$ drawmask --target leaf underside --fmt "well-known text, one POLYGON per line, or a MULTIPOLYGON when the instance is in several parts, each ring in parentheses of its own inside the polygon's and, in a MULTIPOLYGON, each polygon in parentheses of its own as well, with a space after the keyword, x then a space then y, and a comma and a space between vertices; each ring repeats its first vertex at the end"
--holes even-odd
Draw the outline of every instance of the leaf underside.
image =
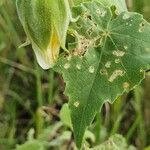
POLYGON ((150 25, 144 20, 142 16, 136 13, 130 12, 123 12, 115 18, 113 16, 110 9, 97 2, 88 2, 82 4, 79 6, 74 8, 73 11, 75 16, 80 16, 77 22, 71 24, 70 29, 75 32, 71 33, 76 37, 78 44, 70 53, 67 57, 65 54, 61 56, 54 68, 58 72, 62 74, 64 79, 66 83, 66 88, 65 93, 69 98, 69 104, 71 111, 71 115, 76 143, 79 148, 81 147, 83 137, 86 129, 90 124, 95 116, 96 112, 100 111, 102 105, 106 102, 112 103, 117 97, 121 95, 126 91, 131 90, 143 80, 145 74, 144 70, 148 69, 150 66, 150 25))

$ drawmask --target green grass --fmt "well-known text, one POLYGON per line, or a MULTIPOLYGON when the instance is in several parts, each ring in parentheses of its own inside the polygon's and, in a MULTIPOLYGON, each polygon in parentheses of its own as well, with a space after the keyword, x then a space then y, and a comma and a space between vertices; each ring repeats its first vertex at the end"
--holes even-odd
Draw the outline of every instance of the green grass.
MULTIPOLYGON (((59 140, 60 146, 52 146, 56 149, 64 148, 65 149, 74 145, 72 138, 64 142, 64 136, 60 140, 58 135, 66 135, 65 130, 69 131, 69 129, 61 124, 58 115, 63 103, 67 102, 67 98, 63 94, 65 84, 60 76, 52 71, 43 71, 38 65, 35 59, 31 46, 24 48, 17 48, 25 41, 26 37, 21 26, 16 13, 15 0, 1 0, 0 3, 0 130, 0 150, 7 150, 15 148, 16 144, 20 144, 25 142, 32 128, 35 129, 36 138, 39 138, 48 128, 52 128, 56 130, 49 130, 50 141, 53 141, 53 145, 55 145, 52 137, 57 137, 57 143, 59 140)), ((121 97, 112 105, 107 103, 103 106, 103 110, 101 114, 97 114, 95 120, 89 129, 93 132, 96 138, 95 142, 89 141, 91 146, 100 144, 113 134, 117 133, 122 134, 126 139, 128 143, 136 146, 139 150, 150 145, 150 120, 149 122, 150 114, 150 77, 147 72, 147 78, 142 84, 133 91, 121 97)), ((140 1, 134 0, 133 6, 129 9, 143 13, 145 18, 150 21, 149 11, 150 13, 150 4, 149 0, 140 1)))

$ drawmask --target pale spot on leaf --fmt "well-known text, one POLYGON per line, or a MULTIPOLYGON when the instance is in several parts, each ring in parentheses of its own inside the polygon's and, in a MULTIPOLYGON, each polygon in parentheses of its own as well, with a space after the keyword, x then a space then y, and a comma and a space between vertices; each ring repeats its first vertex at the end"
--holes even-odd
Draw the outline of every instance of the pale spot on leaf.
POLYGON ((115 63, 117 64, 121 62, 122 61, 118 58, 119 59, 115 59, 115 63))
POLYGON ((70 61, 72 57, 70 54, 67 58, 68 61, 70 61))
POLYGON ((108 75, 108 73, 106 69, 104 68, 102 69, 100 69, 100 74, 103 75, 108 75))
POLYGON ((123 15, 123 20, 129 19, 130 17, 130 15, 126 13, 123 15))
POLYGON ((144 32, 144 27, 140 27, 138 31, 141 33, 142 32, 144 32))
POLYGON ((74 102, 74 106, 77 107, 79 107, 80 104, 79 101, 75 101, 77 102, 74 102))
POLYGON ((90 66, 89 68, 89 72, 92 73, 94 73, 95 69, 94 66, 90 66))
POLYGON ((77 64, 76 67, 78 70, 81 70, 81 65, 79 64, 77 64))
POLYGON ((98 15, 102 13, 101 12, 100 9, 97 9, 96 12, 98 15))
POLYGON ((68 63, 67 62, 64 66, 65 69, 69 69, 70 68, 70 64, 68 63))
POLYGON ((140 73, 143 73, 145 71, 142 69, 140 69, 140 73))
POLYGON ((108 81, 113 82, 117 77, 122 76, 123 76, 125 72, 122 70, 118 70, 120 69, 116 70, 112 73, 112 74, 108 80, 108 81))
POLYGON ((113 50, 113 55, 114 55, 118 57, 122 57, 126 54, 125 53, 124 51, 116 50, 114 52, 113 50))
POLYGON ((111 61, 108 61, 105 65, 106 68, 110 68, 111 64, 111 61))
POLYGON ((105 16, 107 12, 104 10, 97 9, 96 12, 99 16, 104 17, 105 16))
POLYGON ((123 85, 124 90, 125 89, 129 88, 129 86, 130 86, 128 82, 124 82, 123 85))
POLYGON ((127 44, 126 46, 125 44, 124 49, 127 50, 128 48, 127 44))

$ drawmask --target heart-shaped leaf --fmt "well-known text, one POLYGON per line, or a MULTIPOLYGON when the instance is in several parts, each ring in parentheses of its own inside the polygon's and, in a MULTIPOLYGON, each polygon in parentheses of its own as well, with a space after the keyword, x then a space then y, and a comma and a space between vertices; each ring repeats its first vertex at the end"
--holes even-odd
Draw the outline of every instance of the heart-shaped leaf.
POLYGON ((73 126, 76 143, 78 147, 81 147, 82 139, 85 131, 92 121, 96 113, 101 109, 102 105, 106 102, 112 103, 117 97, 121 95, 126 91, 131 90, 143 80, 145 74, 144 70, 148 69, 150 66, 150 25, 145 21, 141 15, 136 13, 130 12, 123 12, 115 18, 112 15, 110 8, 104 6, 97 2, 90 2, 80 5, 82 6, 75 7, 73 11, 75 16, 80 16, 77 22, 73 23, 70 27, 72 31, 72 34, 76 37, 78 44, 70 53, 67 57, 65 53, 58 61, 54 69, 58 72, 62 74, 64 79, 66 83, 66 88, 65 93, 69 98, 69 106, 71 111, 71 115, 73 126))

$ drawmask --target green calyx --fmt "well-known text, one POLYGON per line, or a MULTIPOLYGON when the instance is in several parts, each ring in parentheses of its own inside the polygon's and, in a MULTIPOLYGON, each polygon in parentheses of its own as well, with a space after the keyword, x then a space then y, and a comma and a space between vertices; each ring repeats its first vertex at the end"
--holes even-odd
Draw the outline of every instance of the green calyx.
POLYGON ((40 66, 44 69, 46 69, 51 68, 56 61, 59 54, 59 50, 61 46, 65 50, 66 35, 69 23, 71 18, 71 14, 69 5, 68 0, 38 0, 31 0, 33 1, 25 0, 17 0, 16 5, 17 3, 17 9, 19 17, 24 29, 27 36, 32 45, 32 47, 36 55, 37 60, 40 66))

